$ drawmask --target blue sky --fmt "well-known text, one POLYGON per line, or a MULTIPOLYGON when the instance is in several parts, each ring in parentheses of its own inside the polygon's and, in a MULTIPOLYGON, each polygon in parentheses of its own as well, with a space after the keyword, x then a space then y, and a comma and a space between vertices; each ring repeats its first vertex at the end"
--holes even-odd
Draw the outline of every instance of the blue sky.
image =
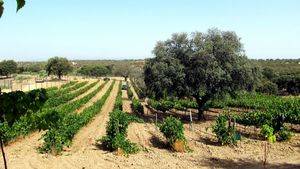
POLYGON ((181 32, 205 31, 209 28, 215 27, 224 30, 231 30, 236 32, 242 39, 248 58, 300 58, 300 0, 294 0, 195 0, 89 0, 27 0, 27 4, 19 13, 15 12, 16 5, 15 0, 5 0, 5 10, 0 22, 0 59, 31 60, 46 60, 52 56, 62 56, 72 59, 140 59, 152 56, 152 50, 158 40, 164 40, 170 37, 172 33, 181 32))

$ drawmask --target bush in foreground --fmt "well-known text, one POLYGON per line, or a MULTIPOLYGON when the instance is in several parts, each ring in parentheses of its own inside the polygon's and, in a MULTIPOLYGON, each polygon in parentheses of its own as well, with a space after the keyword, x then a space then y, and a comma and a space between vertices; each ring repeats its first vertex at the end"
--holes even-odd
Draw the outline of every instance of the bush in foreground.
POLYGON ((224 115, 220 115, 216 120, 216 124, 213 127, 213 131, 217 136, 219 144, 220 143, 223 145, 235 145, 240 138, 240 133, 239 135, 236 131, 235 124, 233 124, 232 125, 231 120, 228 116, 224 115))
POLYGON ((138 101, 140 100, 134 99, 132 101, 132 108, 134 112, 139 114, 142 115, 144 114, 144 110, 143 105, 138 101))
POLYGON ((174 117, 170 116, 165 119, 162 124, 158 125, 160 130, 164 135, 167 139, 169 146, 171 146, 175 151, 182 152, 186 151, 187 146, 186 145, 186 140, 184 135, 184 131, 183 124, 180 120, 174 117))
POLYGON ((117 151, 117 153, 121 155, 124 154, 126 155, 138 152, 140 150, 139 149, 135 143, 131 143, 128 139, 126 139, 127 134, 127 130, 130 122, 134 119, 130 117, 130 116, 123 112, 119 110, 116 110, 112 112, 111 111, 109 120, 107 124, 106 131, 106 136, 103 137, 99 140, 102 144, 103 148, 104 148, 110 151, 117 151))
POLYGON ((272 143, 276 142, 276 136, 274 134, 274 129, 268 125, 266 124, 264 124, 261 129, 261 135, 267 139, 268 141, 272 143))
POLYGON ((277 140, 282 141, 287 141, 291 139, 293 135, 293 133, 287 129, 286 128, 282 128, 277 134, 277 140))

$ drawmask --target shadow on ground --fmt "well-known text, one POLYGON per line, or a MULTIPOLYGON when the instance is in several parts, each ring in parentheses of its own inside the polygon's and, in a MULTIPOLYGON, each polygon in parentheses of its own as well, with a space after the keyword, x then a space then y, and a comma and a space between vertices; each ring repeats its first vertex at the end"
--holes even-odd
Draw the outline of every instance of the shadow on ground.
POLYGON ((278 163, 280 164, 267 164, 264 166, 262 161, 255 161, 248 159, 244 160, 238 159, 234 161, 232 160, 216 158, 206 158, 206 159, 200 161, 202 167, 217 168, 234 169, 232 168, 239 169, 267 169, 265 168, 272 169, 298 169, 300 168, 300 164, 278 163))

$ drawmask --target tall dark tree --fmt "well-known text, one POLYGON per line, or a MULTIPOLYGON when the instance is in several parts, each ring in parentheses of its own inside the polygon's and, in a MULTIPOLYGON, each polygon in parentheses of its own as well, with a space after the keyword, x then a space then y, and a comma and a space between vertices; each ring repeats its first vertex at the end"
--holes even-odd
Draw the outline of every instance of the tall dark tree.
POLYGON ((244 53, 240 39, 234 32, 225 31, 221 31, 217 29, 211 29, 206 33, 195 32, 190 35, 185 33, 177 34, 173 34, 172 38, 165 41, 158 42, 154 50, 155 58, 147 60, 144 70, 146 87, 148 92, 158 99, 165 96, 180 97, 193 97, 196 101, 198 105, 198 119, 204 118, 203 112, 204 112, 206 103, 210 100, 216 97, 222 96, 226 93, 232 94, 236 91, 242 89, 252 89, 256 79, 257 69, 253 68, 244 53))
POLYGON ((62 76, 67 74, 68 73, 72 70, 72 67, 70 63, 66 58, 58 57, 54 57, 49 59, 46 66, 46 70, 48 74, 49 75, 53 74, 58 76, 58 77, 60 80, 62 76))
POLYGON ((0 63, 0 75, 4 76, 8 76, 14 73, 16 73, 17 69, 17 63, 15 61, 11 60, 5 60, 1 62, 0 63))

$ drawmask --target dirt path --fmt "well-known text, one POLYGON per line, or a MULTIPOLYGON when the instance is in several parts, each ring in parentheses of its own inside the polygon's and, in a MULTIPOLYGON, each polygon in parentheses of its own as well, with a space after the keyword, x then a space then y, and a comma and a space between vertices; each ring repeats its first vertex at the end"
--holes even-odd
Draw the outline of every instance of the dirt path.
POLYGON ((133 95, 136 99, 140 99, 139 98, 136 92, 133 87, 132 83, 129 79, 130 84, 130 88, 133 93, 133 95))
POLYGON ((122 103, 123 103, 122 106, 123 111, 130 113, 132 112, 131 105, 131 100, 128 99, 128 95, 126 90, 122 90, 122 100, 123 98, 122 103))
MULTIPOLYGON (((136 123, 134 122, 130 124, 128 130, 128 139, 133 142, 136 143, 142 147, 149 149, 151 149, 152 144, 151 141, 152 138, 159 138, 164 139, 162 135, 157 130, 156 126, 152 124, 146 123, 136 123)), ((133 113, 132 111, 131 104, 131 100, 128 100, 128 96, 127 91, 122 91, 123 105, 123 111, 124 111, 131 114, 133 113)))
MULTIPOLYGON (((109 81, 100 91, 101 92, 99 92, 87 103, 83 106, 77 110, 76 109, 76 113, 82 112, 86 107, 90 107, 91 106, 104 95, 107 90, 110 86, 112 82, 113 81, 109 81)), ((105 82, 101 82, 95 86, 97 86, 98 87, 94 88, 94 90, 104 83, 105 82)), ((93 90, 90 92, 89 92, 90 94, 93 90)))
MULTIPOLYGON (((103 81, 99 81, 97 84, 84 93, 75 98, 68 102, 72 102, 80 99, 84 97, 93 91, 102 84, 105 83, 103 81)), ((86 85, 79 89, 77 89, 74 91, 72 92, 75 92, 89 85, 94 82, 96 81, 94 80, 90 81, 86 84, 86 85)))
MULTIPOLYGON (((92 120, 92 122, 80 130, 75 136, 73 140, 73 143, 71 147, 71 151, 74 152, 80 151, 83 152, 87 149, 95 147, 94 146, 95 140, 99 138, 105 134, 105 130, 106 124, 109 119, 109 114, 113 109, 115 101, 115 99, 117 95, 119 82, 116 82, 110 95, 103 106, 100 113, 92 120)), ((111 82, 110 82, 105 91, 110 87, 111 82)), ((105 94, 104 89, 102 95, 105 94)), ((100 99, 101 97, 97 98, 100 99)))

